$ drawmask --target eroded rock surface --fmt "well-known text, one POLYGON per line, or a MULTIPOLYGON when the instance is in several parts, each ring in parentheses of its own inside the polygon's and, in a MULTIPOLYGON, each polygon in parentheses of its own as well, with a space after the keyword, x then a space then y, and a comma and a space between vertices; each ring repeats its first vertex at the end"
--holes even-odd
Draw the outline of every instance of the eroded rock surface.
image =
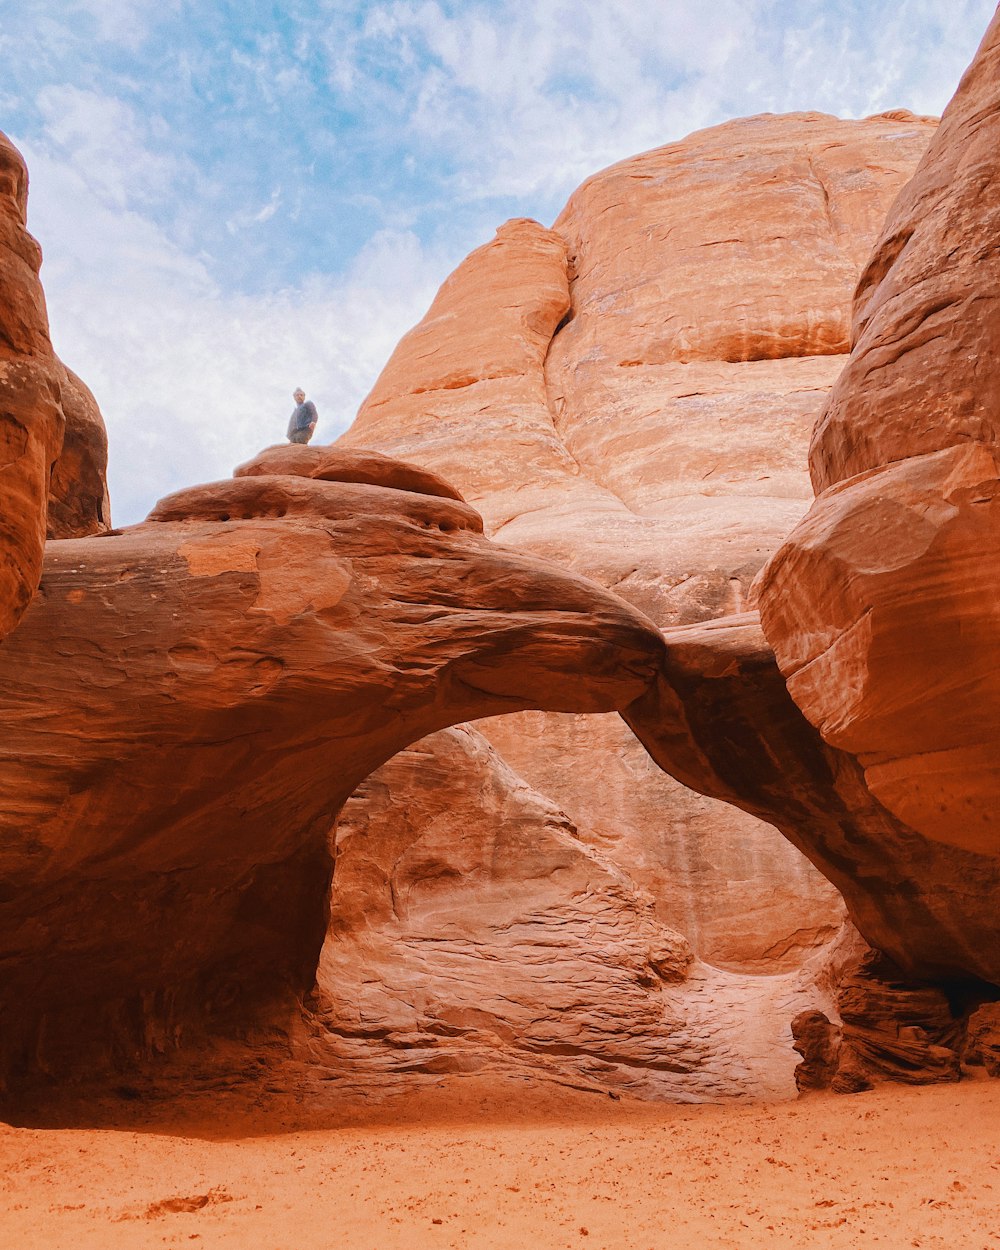
POLYGON ((721 972, 694 960, 687 940, 658 921, 653 900, 611 859, 582 842, 571 820, 508 767, 476 729, 465 727, 435 734, 389 761, 351 796, 338 825, 330 930, 320 962, 316 1036, 309 1060, 330 1079, 378 1085, 461 1072, 542 1077, 590 1089, 678 1099, 789 1095, 794 1060, 786 1040, 787 1019, 808 1002, 813 987, 791 974, 759 978, 721 972))
POLYGON ((21 156, 5 136, 0 134, 0 385, 0 639, 16 625, 33 595, 40 575, 46 531, 46 508, 50 469, 62 445, 64 419, 60 401, 62 368, 52 352, 43 292, 38 277, 42 251, 26 229, 27 197, 27 171, 21 156))
MULTIPOLYGON (((614 166, 584 183, 550 230, 525 219, 509 223, 451 274, 422 323, 401 341, 340 447, 375 447, 442 473, 483 513, 488 532, 502 543, 548 557, 611 588, 664 627, 741 612, 755 573, 809 505, 806 450, 811 428, 849 348, 850 295, 891 201, 915 168, 935 124, 903 113, 849 123, 815 113, 732 122, 614 166)), ((792 968, 837 929, 843 915, 837 895, 786 842, 752 816, 689 792, 656 769, 617 717, 573 718, 526 714, 479 726, 515 771, 569 814, 584 841, 607 854, 655 897, 658 919, 686 934, 701 957, 730 969, 763 973, 792 968)))
POLYGON ((790 696, 755 613, 665 631, 666 655, 658 682, 622 714, 659 765, 690 788, 737 805, 774 825, 837 886, 860 933, 869 944, 890 956, 899 971, 916 980, 978 978, 1000 985, 1000 946, 996 941, 995 899, 1000 891, 1000 860, 945 845, 908 828, 869 792, 862 767, 853 756, 830 746, 806 720, 790 696))
POLYGON ((963 1060, 968 1064, 982 1066, 990 1077, 1000 1078, 1000 1002, 988 1002, 977 1008, 971 1015, 968 1022, 963 1060))
POLYGON ((76 374, 62 365, 60 395, 65 421, 65 432, 59 456, 52 468, 47 511, 47 538, 52 539, 83 537, 105 532, 111 528, 111 513, 107 482, 108 440, 103 418, 93 394, 76 374))
POLYGON ((649 684, 663 648, 659 635, 643 617, 592 584, 487 542, 477 513, 458 500, 365 484, 282 475, 246 477, 184 491, 161 502, 147 522, 112 535, 49 543, 39 595, 0 651, 0 1012, 3 1067, 65 1074, 80 1066, 167 1050, 209 1028, 263 1027, 277 1008, 309 990, 326 927, 326 898, 332 865, 328 836, 342 802, 373 769, 415 739, 456 721, 538 706, 565 711, 605 711, 628 704, 649 684))
POLYGON ((437 474, 372 451, 355 451, 331 447, 287 444, 269 448, 235 470, 234 477, 283 476, 299 476, 317 480, 351 482, 383 486, 412 493, 464 501, 458 491, 437 474))
MULTIPOLYGON (((1000 199, 1000 18, 995 18, 917 172, 895 205, 857 290, 852 355, 815 430, 810 459, 818 499, 761 578, 760 598, 763 623, 796 703, 829 743, 858 756, 872 793, 905 824, 943 845, 976 855, 995 873, 1000 854, 1000 763, 1000 595, 1000 464, 997 453, 1000 388, 993 362, 1000 337, 1000 199)), ((973 884, 970 907, 996 909, 973 884)))
POLYGON ((832 1022, 824 1012, 813 1009, 799 1013, 791 1023, 795 1051, 803 1057, 795 1070, 796 1087, 801 1094, 829 1089, 835 1077, 840 1048, 841 1028, 832 1022))
POLYGON ((843 980, 837 996, 838 1010, 844 1024, 835 1077, 831 1086, 836 1092, 855 1093, 885 1081, 909 1084, 928 1084, 959 1081, 962 1072, 957 1047, 961 1027, 945 993, 938 986, 916 985, 902 977, 883 956, 873 953, 843 980))

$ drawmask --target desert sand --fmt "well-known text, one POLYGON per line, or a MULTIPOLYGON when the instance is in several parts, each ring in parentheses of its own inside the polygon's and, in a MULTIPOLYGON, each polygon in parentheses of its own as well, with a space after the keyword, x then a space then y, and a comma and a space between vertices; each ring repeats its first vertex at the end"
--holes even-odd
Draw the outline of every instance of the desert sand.
POLYGON ((886 1086, 850 1097, 820 1094, 789 1102, 687 1106, 618 1101, 570 1090, 450 1077, 434 1088, 367 1106, 360 1100, 229 1107, 207 1093, 162 1112, 131 1102, 103 1110, 110 1127, 58 1129, 0 1127, 0 1242, 13 1250, 204 1246, 264 1250, 504 1250, 528 1246, 541 1250, 683 1250, 687 1247, 862 1247, 993 1250, 1000 1246, 1000 1084, 979 1081, 921 1089, 886 1086))

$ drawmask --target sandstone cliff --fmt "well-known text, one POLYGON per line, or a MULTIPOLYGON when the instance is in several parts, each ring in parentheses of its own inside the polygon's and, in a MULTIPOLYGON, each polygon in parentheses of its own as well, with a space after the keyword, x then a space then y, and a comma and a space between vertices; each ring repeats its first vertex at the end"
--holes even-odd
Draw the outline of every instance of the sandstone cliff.
MULTIPOLYGON (((506 545, 536 552, 603 583, 666 627, 742 612, 756 572, 805 510, 811 495, 805 460, 811 427, 850 349, 850 296, 892 200, 912 173, 935 129, 933 121, 900 113, 849 123, 815 114, 745 119, 634 158, 593 177, 575 193, 551 230, 527 220, 509 222, 450 275, 423 321, 401 341, 340 446, 378 448, 442 472, 483 513, 489 533, 506 545)), ((789 796, 736 793, 709 766, 679 774, 687 784, 742 805, 742 811, 686 789, 658 770, 617 719, 531 713, 479 724, 518 779, 556 803, 584 844, 605 855, 653 898, 656 919, 686 936, 699 959, 738 975, 790 972, 837 931, 843 916, 841 899, 792 847, 748 812, 782 823, 789 796)), ((415 965, 413 947, 389 924, 381 933, 383 967, 394 949, 398 976, 450 995, 453 980, 425 960, 415 965)), ((435 788, 446 766, 424 743, 407 772, 407 786, 435 788)), ((359 907, 360 884, 345 874, 334 885, 334 925, 359 907)), ((459 836, 492 823, 486 806, 476 818, 466 799, 459 836)), ((759 699, 757 716, 782 706, 781 681, 771 663, 774 692, 759 699)), ((831 871, 820 842, 793 833, 793 840, 831 871)), ((660 764, 677 773, 648 726, 640 731, 660 764)), ((390 836, 391 816, 382 809, 371 838, 390 836)), ((874 904, 854 892, 855 911, 872 920, 874 904)), ((480 934, 480 958, 492 960, 496 938, 480 934)), ((844 803, 821 783, 816 805, 844 803)), ((398 769, 378 779, 390 794, 399 781, 398 769)), ((575 950, 582 969, 590 957, 582 943, 575 950)))
POLYGON ((760 589, 763 621, 794 699, 827 740, 861 759, 869 788, 889 810, 929 840, 970 854, 970 885, 984 917, 995 910, 995 898, 974 889, 983 872, 994 871, 1000 846, 996 797, 1000 783, 1000 683, 996 661, 1000 637, 998 582, 1000 388, 993 362, 1000 330, 997 181, 1000 176, 1000 21, 995 18, 917 172, 895 205, 857 289, 852 356, 816 428, 809 457, 817 500, 766 571, 760 589))
MULTIPOLYGON (((519 220, 501 229, 444 286, 426 318, 398 348, 341 448, 271 448, 230 481, 163 500, 145 524, 107 533, 102 424, 89 394, 36 337, 24 409, 73 428, 52 479, 41 593, 0 650, 0 1072, 62 1075, 89 1064, 133 1064, 205 1036, 282 1037, 306 996, 311 1004, 310 1059, 334 1077, 366 1081, 486 1070, 690 1099, 788 1090, 793 1016, 804 1058, 847 1089, 888 1074, 957 1075, 963 996, 914 989, 900 975, 1000 982, 992 904, 1000 883, 993 847, 928 802, 968 791, 976 815, 994 790, 989 698, 983 715, 949 714, 939 695, 960 690, 947 663, 928 692, 905 680, 905 632, 974 667, 992 649, 990 596, 973 583, 969 518, 989 538, 990 438, 946 414, 941 451, 922 447, 900 490, 883 492, 877 474, 899 474, 891 420, 884 459, 861 465, 880 438, 864 372, 866 324, 902 338, 961 300, 926 303, 926 282, 957 258, 964 316, 943 319, 950 362, 940 384, 976 353, 963 341, 977 266, 947 236, 952 217, 965 224, 970 257, 988 262, 989 197, 973 212, 970 185, 989 187, 995 26, 911 188, 901 199, 858 294, 866 317, 813 445, 813 477, 825 493, 761 581, 765 623, 799 709, 746 601, 751 581, 810 501, 803 465, 809 427, 844 360, 849 292, 887 207, 924 150, 934 124, 903 113, 853 123, 804 114, 719 127, 623 164, 588 181, 550 230, 519 220), (899 759, 911 762, 926 726, 886 719, 895 698, 968 732, 948 791, 937 769, 900 798, 899 759), (846 977, 823 973, 824 948, 843 919, 840 891, 864 934, 884 952, 846 977), (893 221, 930 203, 915 277, 893 221), (864 734, 900 730, 910 753, 887 759, 864 734), (818 638, 842 667, 796 665, 818 638), (839 1006, 843 1030, 826 1034, 823 1011, 839 1006), (931 577, 917 585, 918 557, 931 552, 931 577)), ((15 464, 24 487, 10 511, 12 623, 30 592, 49 473, 15 464)), ((992 1063, 992 1015, 981 1008, 969 1052, 992 1063)), ((914 346, 880 358, 905 393, 914 346)))
MULTIPOLYGON (((510 222, 449 277, 422 323, 402 340, 341 445, 377 447, 436 469, 458 485, 503 544, 536 552, 598 580, 666 626, 742 611, 752 577, 806 508, 810 495, 805 456, 811 427, 848 349, 850 295, 884 215, 935 131, 933 122, 898 113, 853 123, 807 114, 736 121, 622 163, 592 178, 575 193, 551 231, 529 221, 510 222)), ((836 929, 841 915, 838 897, 771 829, 742 813, 686 791, 658 772, 616 719, 555 717, 533 714, 480 726, 510 766, 569 815, 585 841, 607 853, 656 897, 659 919, 687 934, 699 956, 729 969, 758 972, 791 968, 836 929)))
POLYGON ((52 353, 43 293, 37 276, 42 256, 35 240, 27 233, 27 171, 18 151, 0 134, 0 334, 0 499, 0 639, 16 625, 38 585, 46 530, 46 507, 50 469, 62 446, 64 418, 60 403, 61 368, 52 353))
POLYGON ((28 175, 23 160, 6 136, 0 133, 0 455, 0 639, 16 625, 37 587, 46 537, 70 537, 99 532, 111 526, 106 483, 107 441, 101 414, 89 390, 53 353, 39 271, 42 251, 27 230, 28 175))

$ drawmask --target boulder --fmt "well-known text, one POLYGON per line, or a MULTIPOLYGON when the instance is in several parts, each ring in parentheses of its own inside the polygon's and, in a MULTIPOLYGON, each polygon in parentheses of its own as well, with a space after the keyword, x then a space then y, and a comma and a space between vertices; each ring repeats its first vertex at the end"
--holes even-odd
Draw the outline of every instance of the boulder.
POLYGON ((982 1004, 970 1015, 967 1026, 965 1046, 962 1057, 965 1063, 983 1067, 988 1075, 993 1078, 1000 1078, 1000 1003, 994 1001, 982 1004))
POLYGON ((65 432, 61 451, 52 468, 47 509, 47 537, 59 539, 88 536, 109 531, 111 527, 110 503, 107 485, 108 438, 102 415, 93 394, 76 374, 62 365, 61 404, 65 420, 65 432))

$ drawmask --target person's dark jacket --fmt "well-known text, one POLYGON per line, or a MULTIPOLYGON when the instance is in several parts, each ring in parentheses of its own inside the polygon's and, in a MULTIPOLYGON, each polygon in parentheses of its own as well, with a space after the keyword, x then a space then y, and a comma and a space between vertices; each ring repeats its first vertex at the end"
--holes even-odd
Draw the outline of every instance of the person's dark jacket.
POLYGON ((290 438, 293 433, 307 429, 319 420, 315 405, 309 399, 296 406, 291 416, 286 436, 290 438))

